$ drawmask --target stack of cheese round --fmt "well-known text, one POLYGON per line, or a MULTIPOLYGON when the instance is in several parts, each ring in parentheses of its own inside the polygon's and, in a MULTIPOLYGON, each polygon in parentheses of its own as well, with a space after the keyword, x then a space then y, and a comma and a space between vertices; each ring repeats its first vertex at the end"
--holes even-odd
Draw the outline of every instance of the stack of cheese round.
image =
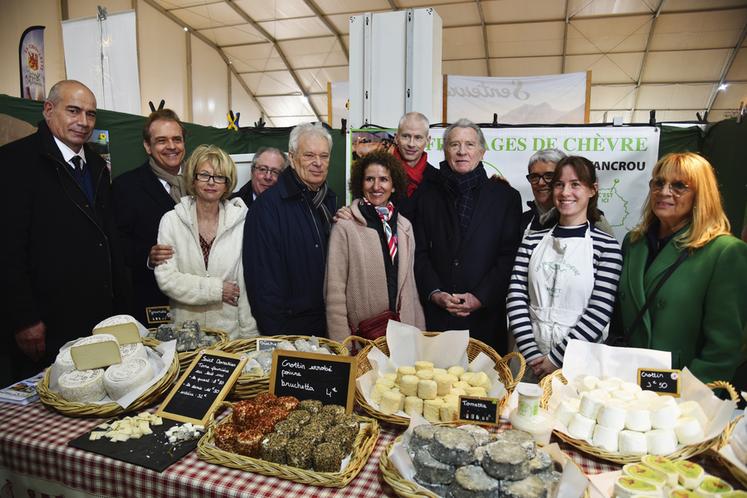
POLYGON ((416 413, 431 422, 458 420, 459 395, 486 397, 492 383, 485 372, 467 372, 462 366, 453 366, 447 369, 435 368, 433 363, 428 361, 417 361, 414 366, 400 366, 395 373, 388 373, 378 378, 370 393, 370 398, 382 413, 390 415, 403 410, 409 417, 416 413))
POLYGON ((146 350, 142 343, 136 343, 120 346, 121 363, 112 365, 105 369, 76 370, 71 353, 71 348, 77 346, 108 341, 112 341, 118 344, 116 338, 109 334, 98 334, 76 340, 71 346, 60 350, 52 367, 52 375, 57 376, 60 395, 67 401, 88 403, 100 401, 108 395, 112 400, 117 400, 129 392, 142 386, 153 378, 154 372, 149 360, 146 350))
POLYGON ((643 457, 641 463, 628 464, 623 466, 622 475, 616 479, 613 496, 620 498, 632 498, 638 496, 665 498, 735 498, 732 486, 727 482, 714 476, 707 475, 701 466, 687 460, 677 461, 672 461, 660 456, 647 455, 643 457))
POLYGON ((700 405, 693 401, 686 401, 678 404, 672 396, 659 396, 656 392, 642 390, 637 384, 626 382, 614 377, 602 379, 592 376, 582 376, 574 382, 580 397, 562 400, 553 414, 567 429, 567 434, 577 439, 585 440, 594 446, 613 453, 667 455, 676 451, 678 445, 688 445, 700 442, 704 437, 704 431, 708 421, 700 405))

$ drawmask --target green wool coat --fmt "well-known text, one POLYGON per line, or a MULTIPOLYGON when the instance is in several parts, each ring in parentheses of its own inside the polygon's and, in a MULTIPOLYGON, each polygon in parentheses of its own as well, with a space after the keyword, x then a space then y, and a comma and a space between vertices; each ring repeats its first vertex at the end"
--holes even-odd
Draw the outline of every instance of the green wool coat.
MULTIPOLYGON (((688 256, 663 285, 638 326, 631 334, 629 345, 634 347, 668 351, 672 352, 672 368, 687 368, 704 383, 719 380, 732 381, 737 367, 747 358, 747 244, 732 236, 723 235, 718 237, 688 256)), ((649 250, 645 238, 630 242, 628 233, 623 244, 624 262, 618 289, 618 316, 624 329, 628 329, 655 285, 669 266, 675 262, 680 252, 671 240, 660 252, 646 271, 645 267, 649 250)))

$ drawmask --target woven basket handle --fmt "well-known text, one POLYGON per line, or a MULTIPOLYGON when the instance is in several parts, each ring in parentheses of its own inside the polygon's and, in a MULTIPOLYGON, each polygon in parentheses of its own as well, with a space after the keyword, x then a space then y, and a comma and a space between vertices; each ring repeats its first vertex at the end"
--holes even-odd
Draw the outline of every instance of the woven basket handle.
POLYGON ((543 390, 543 394, 540 400, 540 407, 547 408, 549 404, 549 401, 552 395, 552 379, 557 377, 563 384, 567 384, 567 380, 565 378, 562 374, 562 370, 558 369, 543 378, 539 383, 540 386, 543 390))
POLYGON ((362 337, 354 335, 348 335, 341 343, 345 348, 352 352, 352 345, 358 342, 363 343, 364 347, 374 342, 362 337))
POLYGON ((526 369, 526 362, 524 356, 517 352, 509 352, 501 358, 501 362, 505 363, 507 367, 510 367, 510 361, 515 358, 519 363, 519 369, 517 373, 513 378, 513 387, 515 387, 522 379, 526 369))
POLYGON ((739 401, 739 396, 735 388, 729 382, 723 381, 716 381, 706 384, 709 388, 713 390, 722 389, 726 391, 729 395, 731 400, 735 401, 739 401))

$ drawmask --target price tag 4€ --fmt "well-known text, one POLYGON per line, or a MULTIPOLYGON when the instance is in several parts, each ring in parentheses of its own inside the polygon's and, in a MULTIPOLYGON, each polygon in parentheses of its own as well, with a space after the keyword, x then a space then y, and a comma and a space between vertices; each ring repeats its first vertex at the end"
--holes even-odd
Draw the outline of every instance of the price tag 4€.
POLYGON ((681 385, 680 387, 681 370, 675 369, 655 369, 639 368, 637 372, 638 384, 643 390, 653 391, 661 395, 666 395, 676 397, 680 397, 681 385))

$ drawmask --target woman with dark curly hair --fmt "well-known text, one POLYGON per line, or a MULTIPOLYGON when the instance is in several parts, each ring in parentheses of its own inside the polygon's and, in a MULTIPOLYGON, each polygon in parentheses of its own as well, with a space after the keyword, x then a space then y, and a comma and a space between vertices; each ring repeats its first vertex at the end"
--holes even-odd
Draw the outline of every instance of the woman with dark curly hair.
POLYGON ((354 200, 350 206, 352 219, 339 221, 334 225, 330 235, 325 286, 327 323, 329 338, 340 341, 352 333, 371 339, 386 332, 387 319, 393 319, 422 328, 426 325, 418 297, 413 269, 415 248, 413 231, 410 222, 398 213, 390 198, 396 191, 404 192, 406 185, 405 171, 399 159, 386 152, 376 151, 361 158, 352 165, 350 187, 354 200))

